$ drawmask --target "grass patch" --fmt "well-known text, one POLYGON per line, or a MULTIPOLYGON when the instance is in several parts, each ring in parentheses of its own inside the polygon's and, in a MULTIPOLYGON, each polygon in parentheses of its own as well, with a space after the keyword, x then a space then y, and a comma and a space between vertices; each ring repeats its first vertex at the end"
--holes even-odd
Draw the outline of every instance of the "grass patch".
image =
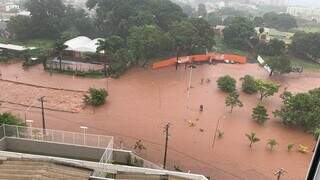
POLYGON ((49 49, 54 47, 54 45, 55 41, 50 39, 33 39, 22 41, 8 39, 1 37, 0 38, 0 43, 7 43, 19 45, 23 46, 32 47, 37 47, 43 49, 49 49))
POLYGON ((303 31, 307 33, 311 33, 320 32, 320 26, 303 26, 305 27, 300 27, 292 29, 289 31, 294 32, 303 31))
POLYGON ((216 52, 230 54, 235 54, 245 56, 249 57, 248 56, 250 55, 249 52, 241 50, 235 49, 229 47, 224 43, 222 38, 218 37, 215 37, 215 43, 216 43, 214 47, 216 52))
MULTIPOLYGON (((302 59, 291 56, 290 57, 290 58, 292 65, 297 66, 301 66, 301 64, 304 68, 304 70, 309 71, 316 72, 320 72, 320 64, 315 63, 310 60, 302 59)), ((264 56, 262 57, 266 60, 271 58, 273 57, 268 56, 264 56)))
POLYGON ((302 65, 304 68, 306 70, 318 72, 320 72, 320 64, 313 62, 309 60, 301 59, 293 57, 290 58, 293 65, 302 65))

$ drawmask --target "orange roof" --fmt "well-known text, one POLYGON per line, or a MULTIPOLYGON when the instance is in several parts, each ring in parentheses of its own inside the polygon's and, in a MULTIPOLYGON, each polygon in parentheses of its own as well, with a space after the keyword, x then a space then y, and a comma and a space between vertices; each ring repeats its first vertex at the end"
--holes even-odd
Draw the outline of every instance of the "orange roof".
POLYGON ((233 61, 238 63, 245 64, 247 62, 247 58, 244 56, 235 55, 225 54, 224 56, 224 60, 226 60, 233 61))
MULTIPOLYGON (((209 53, 209 54, 196 55, 190 56, 180 57, 181 62, 184 63, 191 62, 189 61, 202 62, 211 60, 220 61, 226 61, 224 60, 232 61, 236 63, 244 64, 247 62, 247 58, 244 56, 243 56, 228 54, 209 53)), ((153 69, 156 69, 164 67, 171 66, 176 64, 176 56, 175 58, 171 58, 163 61, 158 62, 153 64, 153 69)))

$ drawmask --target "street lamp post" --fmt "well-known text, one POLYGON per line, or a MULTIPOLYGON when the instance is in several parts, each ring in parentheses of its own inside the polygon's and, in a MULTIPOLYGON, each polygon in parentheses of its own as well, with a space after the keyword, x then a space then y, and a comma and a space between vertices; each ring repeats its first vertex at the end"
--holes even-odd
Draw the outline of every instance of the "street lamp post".
POLYGON ((32 140, 32 123, 35 121, 31 120, 24 120, 26 121, 26 125, 30 128, 28 128, 30 132, 30 137, 32 140))
POLYGON ((86 130, 89 128, 85 126, 80 126, 80 127, 83 131, 84 141, 84 145, 86 145, 86 130))

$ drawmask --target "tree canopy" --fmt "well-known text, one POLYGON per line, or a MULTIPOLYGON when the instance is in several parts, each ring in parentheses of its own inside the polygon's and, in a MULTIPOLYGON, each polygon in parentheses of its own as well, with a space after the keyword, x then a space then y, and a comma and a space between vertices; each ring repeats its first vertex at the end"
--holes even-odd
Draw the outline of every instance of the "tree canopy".
POLYGON ((47 39, 50 38, 58 38, 62 33, 71 29, 76 29, 80 34, 85 35, 91 35, 95 30, 93 22, 85 11, 81 9, 76 9, 70 6, 65 6, 61 0, 28 0, 25 5, 26 9, 31 12, 31 17, 21 16, 11 17, 11 18, 8 24, 8 30, 14 34, 17 39, 22 40, 20 39, 43 38, 47 39))
POLYGON ((255 36, 256 36, 256 34, 253 23, 248 19, 243 17, 236 17, 234 18, 233 18, 229 25, 224 29, 224 41, 228 46, 239 49, 244 49, 248 48, 248 43, 249 39, 255 36))
POLYGON ((284 54, 286 49, 286 46, 284 41, 276 39, 271 39, 270 42, 266 43, 260 43, 257 48, 259 54, 263 55, 272 56, 279 56, 284 54))
POLYGON ((297 22, 297 20, 292 16, 288 14, 282 13, 268 12, 270 13, 265 13, 263 16, 263 20, 264 22, 267 27, 275 28, 281 30, 287 30, 293 28, 298 27, 297 22))
POLYGON ((290 49, 291 53, 298 57, 305 58, 315 61, 319 61, 320 57, 320 50, 319 52, 320 46, 320 33, 314 33, 296 32, 292 39, 292 43, 290 47, 290 49))
POLYGON ((259 92, 260 96, 260 100, 262 100, 267 97, 272 96, 276 93, 277 93, 280 87, 280 85, 276 84, 271 81, 258 79, 258 80, 254 81, 256 82, 257 91, 259 92))
POLYGON ((282 107, 274 112, 275 116, 280 118, 284 124, 288 125, 292 125, 304 128, 307 131, 312 132, 319 128, 320 128, 320 118, 319 120, 320 112, 320 88, 318 88, 305 93, 293 94, 289 92, 286 92, 282 95, 283 103, 282 107))
POLYGON ((291 62, 289 58, 285 56, 280 56, 278 57, 272 57, 266 60, 266 66, 267 64, 270 68, 271 69, 270 76, 275 72, 282 74, 286 73, 290 73, 292 69, 292 67, 291 62))
POLYGON ((234 91, 234 92, 229 93, 227 97, 226 98, 225 103, 227 107, 230 107, 230 113, 232 113, 235 106, 236 107, 243 107, 243 103, 241 102, 239 98, 239 94, 238 93, 234 91))

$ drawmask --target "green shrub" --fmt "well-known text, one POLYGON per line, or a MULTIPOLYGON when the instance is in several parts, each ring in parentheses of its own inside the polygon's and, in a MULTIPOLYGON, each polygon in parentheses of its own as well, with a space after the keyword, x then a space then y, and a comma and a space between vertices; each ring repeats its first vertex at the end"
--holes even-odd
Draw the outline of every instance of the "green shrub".
POLYGON ((242 78, 240 79, 243 81, 242 84, 242 91, 248 94, 253 94, 257 92, 257 88, 256 85, 255 80, 252 76, 248 75, 247 75, 242 78))
POLYGON ((230 76, 228 75, 220 77, 217 81, 218 87, 218 88, 224 92, 230 93, 235 91, 236 89, 236 80, 230 76))
POLYGON ((84 100, 85 104, 95 106, 99 106, 104 104, 108 95, 108 92, 104 89, 100 89, 90 88, 89 91, 89 95, 84 95, 84 100))
POLYGON ((268 116, 267 109, 262 105, 257 105, 257 107, 253 108, 252 117, 252 119, 256 121, 260 124, 264 124, 269 118, 268 116))
POLYGON ((16 125, 21 126, 25 126, 25 125, 20 118, 19 118, 15 116, 10 113, 6 113, 8 112, 4 113, 0 113, 0 124, 16 125))

